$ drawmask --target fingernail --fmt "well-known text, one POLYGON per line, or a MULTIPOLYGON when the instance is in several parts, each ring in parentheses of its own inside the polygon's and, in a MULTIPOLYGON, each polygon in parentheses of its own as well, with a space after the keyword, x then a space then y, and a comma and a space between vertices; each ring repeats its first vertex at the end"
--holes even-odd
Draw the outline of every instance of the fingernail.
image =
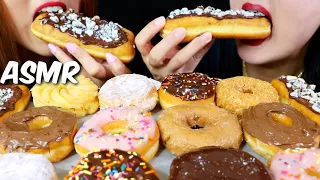
POLYGON ((162 16, 160 17, 156 19, 155 18, 154 24, 158 26, 164 26, 165 22, 165 18, 162 16))
POLYGON ((54 54, 57 52, 57 47, 56 46, 52 44, 48 44, 48 47, 53 55, 54 54))
POLYGON ((106 59, 108 63, 112 63, 116 61, 115 55, 114 57, 112 54, 108 53, 106 55, 106 59))
POLYGON ((201 40, 207 43, 211 41, 212 39, 212 34, 208 32, 201 35, 201 40))
POLYGON ((181 38, 185 36, 186 34, 186 30, 182 28, 179 28, 175 30, 174 35, 176 38, 181 38))
POLYGON ((68 51, 68 52, 72 53, 76 52, 77 47, 76 44, 72 43, 68 43, 67 42, 66 47, 68 51))

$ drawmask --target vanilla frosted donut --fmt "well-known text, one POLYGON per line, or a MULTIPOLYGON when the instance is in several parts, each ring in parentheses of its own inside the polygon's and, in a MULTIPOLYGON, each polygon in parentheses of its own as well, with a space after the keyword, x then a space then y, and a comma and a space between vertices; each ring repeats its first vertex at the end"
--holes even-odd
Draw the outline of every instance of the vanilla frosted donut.
POLYGON ((106 149, 119 149, 125 151, 134 151, 138 153, 148 161, 151 160, 158 150, 160 133, 156 123, 149 112, 145 112, 141 109, 135 106, 123 106, 119 107, 115 107, 103 109, 94 115, 87 121, 83 125, 79 130, 74 139, 75 147, 78 154, 85 155, 89 153, 106 149))
POLYGON ((55 171, 53 166, 49 160, 45 157, 41 155, 24 153, 11 153, 9 154, 1 155, 0 158, 0 179, 7 180, 58 180, 58 178, 55 171))
POLYGON ((311 148, 313 149, 303 149, 285 150, 287 151, 277 153, 269 162, 270 168, 272 172, 277 180, 298 180, 296 179, 305 180, 320 180, 320 149, 311 148))
POLYGON ((146 111, 150 111, 154 109, 158 102, 158 95, 157 90, 161 87, 161 83, 152 79, 146 77, 146 76, 135 74, 125 74, 123 75, 117 76, 107 81, 101 88, 99 94, 100 109, 111 107, 114 107, 122 105, 128 105, 126 106, 134 105, 139 107, 146 111))

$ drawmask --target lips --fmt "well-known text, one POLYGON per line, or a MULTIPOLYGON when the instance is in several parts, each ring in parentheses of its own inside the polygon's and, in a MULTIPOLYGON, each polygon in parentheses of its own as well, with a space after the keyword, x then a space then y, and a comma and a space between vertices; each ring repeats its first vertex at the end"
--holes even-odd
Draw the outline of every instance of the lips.
MULTIPOLYGON (((243 3, 242 9, 244 10, 248 10, 260 12, 264 14, 269 20, 272 25, 272 17, 268 10, 266 9, 262 6, 257 4, 245 3, 244 5, 243 3)), ((251 46, 258 46, 262 44, 266 39, 260 39, 258 40, 241 40, 241 43, 251 46)))
POLYGON ((36 8, 35 12, 34 13, 34 18, 32 19, 34 19, 41 13, 39 13, 43 8, 57 6, 62 7, 65 11, 67 7, 65 3, 61 2, 47 2, 43 4, 36 8))

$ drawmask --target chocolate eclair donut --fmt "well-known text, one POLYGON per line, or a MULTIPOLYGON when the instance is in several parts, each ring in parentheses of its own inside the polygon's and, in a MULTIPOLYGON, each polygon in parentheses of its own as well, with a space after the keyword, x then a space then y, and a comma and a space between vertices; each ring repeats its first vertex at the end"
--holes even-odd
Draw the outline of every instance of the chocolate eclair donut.
POLYGON ((79 179, 98 180, 128 179, 143 180, 160 180, 155 170, 146 162, 135 152, 128 152, 120 150, 103 150, 95 152, 85 155, 69 173, 63 180, 75 180, 79 179))
POLYGON ((28 107, 31 97, 31 95, 30 91, 28 87, 23 85, 1 85, 0 88, 0 122, 2 122, 11 115, 15 113, 20 112, 24 110, 28 107))
POLYGON ((216 38, 227 38, 250 39, 263 39, 268 37, 271 33, 271 24, 264 14, 260 12, 241 10, 237 10, 235 11, 231 10, 223 11, 209 6, 205 8, 202 5, 190 11, 188 8, 177 9, 171 12, 167 18, 166 24, 164 28, 161 32, 161 36, 165 36, 178 27, 182 27, 186 29, 187 34, 183 42, 188 42, 200 35, 206 32, 211 32, 212 36, 216 38))
POLYGON ((280 103, 263 103, 252 107, 244 111, 241 122, 243 128, 245 140, 254 151, 268 159, 281 150, 297 148, 306 148, 319 147, 320 136, 319 135, 320 129, 315 122, 311 121, 296 109, 286 104, 280 103))
POLYGON ((171 165, 169 180, 187 180, 191 179, 196 180, 202 180, 206 179, 219 180, 223 179, 226 180, 237 180, 241 179, 252 180, 274 180, 273 176, 265 165, 257 159, 244 151, 232 149, 224 149, 217 147, 207 147, 183 155, 174 159, 171 165))
POLYGON ((163 109, 166 109, 173 106, 184 104, 200 103, 207 104, 213 104, 215 97, 215 88, 217 83, 220 79, 216 78, 212 78, 205 74, 195 72, 193 73, 179 73, 170 75, 165 78, 162 82, 161 88, 159 90, 160 105, 161 105, 163 109))
POLYGON ((32 33, 39 38, 49 43, 65 48, 66 43, 75 43, 88 52, 91 56, 102 59, 105 59, 106 53, 111 53, 116 56, 125 63, 129 62, 133 59, 135 54, 134 43, 134 34, 130 31, 124 28, 118 24, 111 21, 109 22, 103 20, 95 19, 87 17, 80 13, 76 13, 71 9, 65 12, 61 10, 58 12, 42 13, 33 21, 31 28, 32 33))

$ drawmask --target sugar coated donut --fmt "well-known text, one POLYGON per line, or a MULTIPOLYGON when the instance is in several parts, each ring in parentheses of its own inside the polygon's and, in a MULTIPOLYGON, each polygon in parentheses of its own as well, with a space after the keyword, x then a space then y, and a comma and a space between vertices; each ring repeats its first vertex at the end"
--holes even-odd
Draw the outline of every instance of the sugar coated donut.
POLYGON ((197 180, 212 179, 221 180, 225 179, 226 180, 274 180, 273 176, 268 168, 264 164, 254 157, 244 151, 232 149, 225 149, 217 147, 206 147, 182 155, 182 156, 175 158, 171 164, 169 180, 190 180, 188 179, 197 180))
POLYGON ((225 148, 233 148, 238 149, 243 139, 242 132, 239 122, 236 116, 230 112, 221 108, 219 108, 213 105, 206 105, 195 104, 191 105, 180 105, 169 108, 165 110, 160 114, 157 122, 161 133, 161 137, 164 144, 169 151, 175 155, 180 155, 205 146, 219 146, 225 148))
POLYGON ((242 124, 245 140, 253 150, 267 159, 272 158, 278 151, 293 148, 306 148, 319 147, 320 136, 319 135, 320 129, 317 124, 307 118, 296 109, 288 105, 280 103, 263 103, 258 105, 251 107, 243 113, 242 120, 242 124))
POLYGON ((156 153, 159 146, 159 131, 156 123, 151 115, 151 113, 142 111, 140 108, 133 106, 123 106, 119 107, 116 107, 104 109, 92 116, 92 118, 85 122, 76 135, 74 139, 76 152, 82 156, 88 153, 103 149, 120 149, 126 151, 135 151, 144 157, 149 162, 156 153))
POLYGON ((39 108, 33 108, 26 111, 20 112, 12 115, 2 123, 0 123, 0 154, 3 154, 15 152, 25 152, 35 154, 42 154, 48 158, 52 162, 58 162, 65 158, 74 148, 72 140, 76 130, 77 120, 75 115, 71 113, 62 111, 55 107, 41 107, 39 108))
POLYGON ((98 86, 93 83, 90 79, 82 75, 75 77, 79 84, 74 84, 70 82, 66 84, 43 83, 40 85, 37 84, 31 89, 33 98, 34 107, 52 106, 56 106, 73 113, 78 117, 81 117, 92 114, 98 111, 99 107, 98 96, 98 86))
POLYGON ((1 168, 0 175, 0 179, 7 180, 58 180, 54 167, 48 159, 42 155, 25 153, 9 153, 11 154, 0 155, 0 170, 1 168))
POLYGON ((320 125, 320 93, 315 93, 316 86, 312 84, 307 84, 304 79, 296 77, 297 76, 282 76, 278 79, 275 79, 271 82, 273 86, 277 89, 278 93, 279 93, 281 102, 289 104, 297 109, 303 114, 307 117, 315 122, 319 125, 320 125))
POLYGON ((23 85, 0 85, 0 122, 4 121, 7 118, 11 115, 15 113, 20 112, 24 110, 28 107, 30 101, 31 95, 31 94, 28 87, 23 85))
POLYGON ((272 172, 277 180, 319 180, 320 178, 320 149, 310 148, 312 149, 295 149, 278 152, 273 158, 269 160, 269 165, 272 172))
POLYGON ((142 75, 134 74, 125 74, 123 75, 117 76, 107 81, 101 88, 99 92, 100 109, 111 107, 121 106, 122 105, 129 106, 133 105, 142 108, 143 110, 150 111, 154 109, 158 102, 158 93, 157 91, 162 83, 159 82, 142 75))
POLYGON ((277 92, 270 83, 264 81, 249 77, 237 76, 239 77, 235 77, 222 80, 217 84, 216 91, 216 100, 217 106, 224 108, 233 112, 237 115, 241 117, 243 110, 249 108, 250 106, 254 106, 260 103, 264 103, 279 102, 279 96, 277 92))
POLYGON ((71 9, 65 12, 62 9, 58 12, 42 13, 38 16, 35 19, 31 26, 31 31, 34 35, 42 40, 57 45, 65 49, 66 43, 75 43, 88 52, 91 56, 102 59, 105 59, 106 53, 112 53, 125 63, 129 62, 133 59, 135 54, 134 41, 134 34, 130 31, 124 28, 118 24, 111 21, 109 22, 102 20, 89 18, 80 13, 76 13, 71 9))
POLYGON ((187 8, 177 9, 171 12, 168 17, 165 25, 163 29, 160 34, 163 37, 167 35, 175 29, 181 27, 186 28, 187 34, 183 42, 188 42, 205 32, 210 32, 214 38, 226 38, 249 39, 264 39, 268 37, 271 33, 271 24, 264 14, 260 12, 241 10, 232 10, 222 11, 209 6, 205 8, 202 6, 200 6, 195 9, 189 11, 187 8))
POLYGON ((160 180, 156 172, 149 163, 146 162, 138 153, 134 152, 130 152, 119 150, 115 150, 111 149, 101 151, 93 152, 84 156, 77 164, 69 173, 64 179, 65 180, 89 179, 100 180, 117 180, 115 179, 123 180, 127 179, 128 180, 160 180))
POLYGON ((175 74, 168 76, 162 81, 162 85, 159 91, 160 104, 164 110, 170 107, 182 104, 191 104, 195 103, 210 104, 214 104, 215 94, 215 88, 216 84, 219 79, 214 79, 209 77, 205 74, 194 72, 196 73, 181 73, 175 74))

